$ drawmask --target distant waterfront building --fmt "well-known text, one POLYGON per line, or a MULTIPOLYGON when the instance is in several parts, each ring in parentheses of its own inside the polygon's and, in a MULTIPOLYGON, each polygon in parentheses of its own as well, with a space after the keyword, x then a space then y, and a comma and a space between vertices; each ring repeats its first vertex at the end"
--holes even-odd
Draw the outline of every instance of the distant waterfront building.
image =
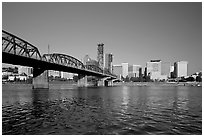
POLYGON ((122 65, 113 65, 113 74, 117 75, 117 78, 121 80, 122 72, 122 65))
POLYGON ((100 44, 98 44, 97 53, 97 60, 99 64, 99 67, 103 68, 104 66, 104 44, 102 43, 100 44))
POLYGON ((122 63, 122 74, 123 78, 126 78, 128 75, 128 63, 122 63))
POLYGON ((170 74, 170 68, 171 70, 170 62, 161 62, 161 75, 167 75, 169 78, 170 74))
POLYGON ((143 73, 141 72, 140 71, 141 65, 130 65, 128 68, 128 76, 131 77, 139 77, 140 73, 143 73))
POLYGON ((99 62, 90 58, 89 55, 85 55, 85 57, 83 59, 83 64, 86 65, 92 65, 99 66, 99 62))
POLYGON ((150 76, 150 79, 155 80, 159 80, 161 77, 161 60, 151 60, 151 61, 146 63, 147 71, 146 73, 148 73, 145 75, 150 76))
POLYGON ((99 66, 99 65, 98 61, 94 60, 93 61, 92 59, 88 61, 87 60, 86 65, 90 65, 99 66))
POLYGON ((170 67, 170 76, 171 78, 175 78, 174 71, 174 65, 170 67))
POLYGON ((91 60, 92 59, 88 56, 90 55, 85 55, 85 57, 83 59, 83 63, 85 66, 87 62, 91 60))
POLYGON ((133 71, 133 65, 129 65, 128 68, 128 77, 130 78, 131 77, 135 77, 135 75, 133 71))
POLYGON ((72 73, 65 72, 61 72, 61 78, 68 79, 73 79, 74 74, 72 73))
POLYGON ((61 78, 61 72, 60 71, 50 70, 49 71, 48 76, 59 77, 61 78))
POLYGON ((18 74, 23 74, 24 73, 28 76, 32 76, 33 74, 33 68, 31 67, 22 66, 18 66, 18 74))
POLYGON ((112 53, 109 53, 105 54, 105 68, 111 73, 112 73, 113 65, 112 67, 113 63, 113 57, 112 53))
POLYGON ((188 71, 188 62, 186 61, 178 61, 180 62, 175 62, 174 65, 174 73, 177 78, 184 77, 185 77, 189 74, 187 73, 188 71))
POLYGON ((161 75, 168 77, 166 78, 170 77, 170 66, 171 68, 170 62, 161 62, 161 75))
POLYGON ((143 76, 142 72, 142 68, 143 67, 139 68, 139 77, 141 80, 143 76))

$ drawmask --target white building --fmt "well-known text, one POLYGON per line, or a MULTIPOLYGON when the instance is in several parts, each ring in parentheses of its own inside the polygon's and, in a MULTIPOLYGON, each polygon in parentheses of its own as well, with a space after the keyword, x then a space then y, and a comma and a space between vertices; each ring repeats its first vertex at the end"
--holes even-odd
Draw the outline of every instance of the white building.
POLYGON ((73 79, 74 74, 72 73, 65 72, 61 72, 61 78, 69 79, 73 79))
POLYGON ((150 79, 155 80, 159 80, 161 77, 161 60, 151 60, 151 61, 146 63, 147 71, 147 77, 149 74, 150 78, 150 79))
POLYGON ((186 61, 178 61, 180 62, 175 62, 174 65, 174 71, 175 75, 178 79, 180 77, 184 77, 188 76, 188 62, 186 61))
POLYGON ((18 66, 18 74, 23 74, 24 73, 28 76, 33 76, 33 68, 31 67, 22 66, 18 66))
POLYGON ((58 77, 62 78, 61 77, 61 72, 59 71, 52 70, 48 70, 49 72, 49 76, 58 77))
POLYGON ((128 63, 122 63, 122 74, 123 78, 126 78, 128 75, 128 63))

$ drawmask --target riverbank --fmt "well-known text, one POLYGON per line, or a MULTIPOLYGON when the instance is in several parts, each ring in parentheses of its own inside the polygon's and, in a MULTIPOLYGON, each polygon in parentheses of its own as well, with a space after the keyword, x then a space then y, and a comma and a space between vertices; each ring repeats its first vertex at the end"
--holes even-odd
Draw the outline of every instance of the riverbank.
MULTIPOLYGON (((159 82, 124 82, 125 83, 121 82, 117 83, 114 83, 113 86, 195 86, 202 87, 202 82, 183 82, 175 83, 159 82)), ((52 89, 64 89, 77 88, 77 83, 75 82, 59 81, 52 81, 50 82, 49 83, 49 88, 52 89)), ((15 83, 11 82, 13 83, 3 83, 2 85, 2 89, 15 89, 13 88, 20 89, 32 89, 32 84, 22 83, 15 83)), ((95 87, 89 83, 89 86, 87 87, 95 87)))
POLYGON ((173 83, 168 82, 170 83, 166 82, 126 82, 122 83, 124 82, 120 82, 118 83, 114 83, 114 85, 119 85, 134 86, 202 86, 202 82, 180 82, 178 83, 174 82, 175 83, 171 82, 173 83))

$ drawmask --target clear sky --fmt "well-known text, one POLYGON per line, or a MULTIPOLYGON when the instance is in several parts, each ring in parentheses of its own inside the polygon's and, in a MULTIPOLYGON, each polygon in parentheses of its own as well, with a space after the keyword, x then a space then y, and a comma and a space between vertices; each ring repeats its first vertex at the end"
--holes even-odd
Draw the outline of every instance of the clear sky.
POLYGON ((10 33, 14 34, 38 47, 41 54, 48 52, 48 43, 50 46, 50 53, 54 52, 66 54, 73 56, 80 60, 87 54, 93 59, 97 59, 97 43, 104 43, 105 53, 113 53, 114 57, 114 61, 113 64, 120 64, 123 62, 128 62, 129 64, 133 64, 145 66, 147 62, 153 59, 161 59, 162 61, 174 63, 181 60, 188 61, 189 65, 189 74, 202 70, 202 3, 139 3, 136 2, 132 3, 2 3, 2 28, 10 33))

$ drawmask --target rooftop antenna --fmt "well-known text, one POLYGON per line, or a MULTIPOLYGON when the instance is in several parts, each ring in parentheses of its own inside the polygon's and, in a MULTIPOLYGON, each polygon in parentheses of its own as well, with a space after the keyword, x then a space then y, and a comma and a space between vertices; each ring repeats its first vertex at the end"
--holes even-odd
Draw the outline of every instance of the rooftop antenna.
POLYGON ((48 55, 50 52, 50 47, 48 43, 48 55))

